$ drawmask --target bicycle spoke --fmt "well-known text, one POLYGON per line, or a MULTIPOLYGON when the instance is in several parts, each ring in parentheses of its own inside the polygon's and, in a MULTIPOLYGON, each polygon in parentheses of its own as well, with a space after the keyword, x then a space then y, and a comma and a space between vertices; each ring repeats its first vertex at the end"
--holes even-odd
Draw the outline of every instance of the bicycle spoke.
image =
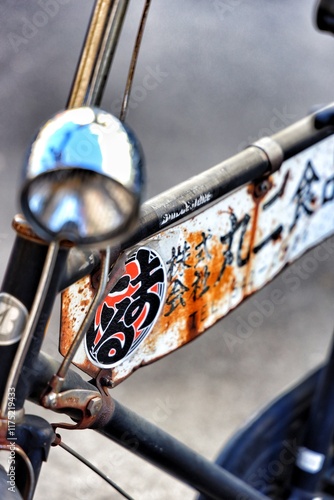
POLYGON ((120 487, 105 474, 90 462, 87 460, 73 449, 67 445, 62 441, 59 444, 62 448, 80 461, 98 475, 117 491, 125 498, 129 500, 134 500, 134 498, 129 495, 120 487))

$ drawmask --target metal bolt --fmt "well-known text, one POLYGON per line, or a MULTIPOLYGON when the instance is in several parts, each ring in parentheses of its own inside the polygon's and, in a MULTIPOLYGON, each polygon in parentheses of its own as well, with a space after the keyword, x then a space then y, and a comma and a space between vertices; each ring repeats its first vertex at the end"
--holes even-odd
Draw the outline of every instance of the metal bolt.
POLYGON ((101 377, 100 382, 103 387, 113 388, 115 384, 114 383, 110 378, 106 377, 101 377))
POLYGON ((102 408, 102 401, 101 397, 97 396, 95 397, 93 397, 88 403, 86 409, 90 416, 96 416, 102 408))
POLYGON ((44 396, 41 402, 42 402, 42 405, 46 408, 55 408, 57 405, 57 394, 53 392, 50 392, 50 393, 44 396))
POLYGON ((264 180, 259 183, 260 184, 255 185, 254 194, 257 197, 261 197, 265 195, 270 188, 270 183, 268 180, 264 180))

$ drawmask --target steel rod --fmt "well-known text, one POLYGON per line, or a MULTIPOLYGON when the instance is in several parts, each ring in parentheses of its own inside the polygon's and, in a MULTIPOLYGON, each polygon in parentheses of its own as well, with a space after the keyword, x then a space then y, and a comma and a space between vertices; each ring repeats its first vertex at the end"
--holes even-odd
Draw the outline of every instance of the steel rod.
POLYGON ((61 364, 56 375, 57 379, 64 379, 70 367, 72 361, 79 346, 82 341, 85 334, 91 323, 93 322, 96 310, 105 295, 108 281, 108 276, 110 265, 110 248, 108 247, 105 251, 101 252, 102 256, 101 261, 101 275, 97 292, 87 314, 84 319, 76 336, 72 343, 68 352, 61 364))
POLYGON ((51 281, 59 250, 59 242, 52 242, 49 247, 39 284, 29 316, 26 324, 17 350, 12 365, 7 381, 1 405, 1 413, 2 417, 6 416, 8 411, 8 397, 10 388, 15 387, 19 378, 25 357, 28 351, 32 337, 37 325, 51 281))
POLYGON ((129 99, 132 87, 133 80, 137 62, 142 39, 150 6, 152 0, 146 0, 139 27, 131 60, 125 89, 120 113, 120 120, 123 121, 125 120, 128 107, 129 99))
POLYGON ((85 105, 94 106, 99 106, 106 83, 111 63, 116 49, 124 19, 129 2, 129 0, 96 0, 94 9, 72 86, 69 99, 67 104, 67 108, 73 108, 85 105))

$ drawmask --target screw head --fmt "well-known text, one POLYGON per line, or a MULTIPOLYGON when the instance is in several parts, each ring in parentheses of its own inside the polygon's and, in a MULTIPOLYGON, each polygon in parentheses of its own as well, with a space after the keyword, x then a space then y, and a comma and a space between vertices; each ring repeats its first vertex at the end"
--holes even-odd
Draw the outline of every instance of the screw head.
POLYGON ((255 185, 254 191, 254 195, 259 198, 264 196, 269 190, 271 186, 269 181, 268 180, 264 180, 259 183, 255 185))
POLYGON ((92 416, 96 416, 102 408, 102 401, 101 397, 97 396, 94 396, 88 403, 86 409, 89 415, 92 416))

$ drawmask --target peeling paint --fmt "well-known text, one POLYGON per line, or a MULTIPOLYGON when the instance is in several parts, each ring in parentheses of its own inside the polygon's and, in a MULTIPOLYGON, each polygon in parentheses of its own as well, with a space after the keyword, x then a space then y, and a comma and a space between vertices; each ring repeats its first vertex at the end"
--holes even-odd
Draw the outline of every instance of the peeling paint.
MULTIPOLYGON (((267 178, 240 188, 194 216, 145 240, 141 244, 154 250, 160 255, 166 267, 167 279, 167 291, 164 306, 157 322, 147 337, 130 357, 112 369, 111 376, 114 385, 123 380, 139 367, 157 360, 197 337, 238 305, 248 296, 261 288, 278 274, 283 267, 292 262, 310 248, 334 233, 333 207, 334 203, 334 168, 333 161, 334 141, 332 137, 326 139, 284 163, 279 171, 267 178)), ((86 277, 63 294, 62 309, 61 354, 66 353, 82 320, 85 316, 94 293, 90 277, 86 277)), ((75 364, 94 377, 99 369, 88 362, 83 347, 76 356, 75 364)))

